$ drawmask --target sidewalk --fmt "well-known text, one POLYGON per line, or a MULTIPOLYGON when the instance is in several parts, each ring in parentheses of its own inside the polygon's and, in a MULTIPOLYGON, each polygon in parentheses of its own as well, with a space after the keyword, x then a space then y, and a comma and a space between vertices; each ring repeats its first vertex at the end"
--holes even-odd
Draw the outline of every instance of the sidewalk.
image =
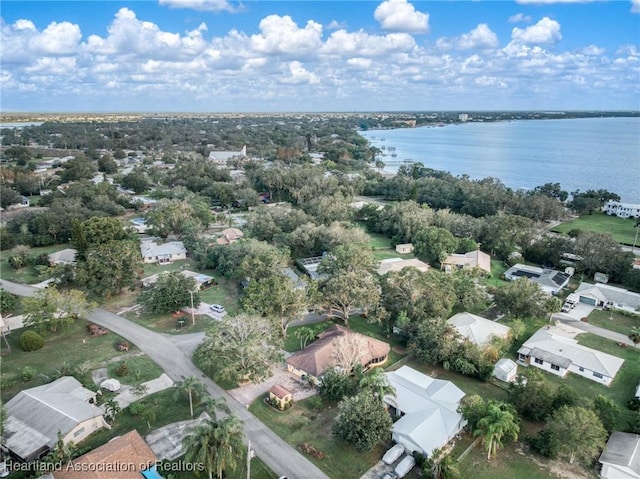
POLYGON ((142 383, 148 387, 148 391, 143 397, 137 397, 131 393, 131 387, 129 386, 115 397, 115 400, 123 410, 132 403, 146 396, 172 387, 174 383, 164 372, 158 378, 142 383))

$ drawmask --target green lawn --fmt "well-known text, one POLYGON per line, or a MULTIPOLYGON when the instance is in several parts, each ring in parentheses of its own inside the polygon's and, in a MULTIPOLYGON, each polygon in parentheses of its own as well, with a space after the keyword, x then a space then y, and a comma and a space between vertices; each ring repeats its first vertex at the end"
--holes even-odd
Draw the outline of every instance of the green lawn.
POLYGON ((485 280, 485 284, 489 286, 500 287, 507 282, 500 278, 508 268, 507 264, 504 261, 492 258, 491 261, 491 276, 485 280))
POLYGON ((151 330, 162 333, 171 334, 181 334, 205 331, 213 319, 209 316, 205 315, 195 315, 195 324, 193 324, 193 320, 190 314, 186 313, 179 316, 175 316, 171 313, 161 314, 157 313, 145 312, 141 309, 126 312, 123 316, 151 330))
POLYGON ((594 309, 588 317, 589 323, 594 325, 614 331, 625 335, 629 335, 633 327, 640 327, 640 315, 634 318, 611 311, 606 311, 594 309))
MULTIPOLYGON (((47 278, 39 278, 35 267, 31 266, 26 266, 20 269, 15 269, 9 264, 8 260, 11 255, 11 250, 5 250, 0 253, 0 277, 9 281, 26 284, 33 284, 42 281, 47 278)), ((68 244, 61 244, 44 247, 32 248, 29 249, 29 256, 37 256, 43 254, 48 254, 72 247, 68 244)))
POLYGON ((129 356, 140 352, 135 346, 130 347, 130 354, 116 351, 114 344, 123 339, 111 332, 103 336, 92 338, 86 332, 87 321, 79 320, 64 330, 54 335, 45 336, 46 342, 44 347, 38 351, 24 352, 19 345, 19 337, 22 330, 13 331, 7 338, 12 351, 7 350, 6 345, 2 341, 2 399, 4 403, 21 390, 46 383, 46 377, 52 378, 58 376, 61 370, 79 371, 83 382, 91 383, 91 370, 109 365, 107 361, 121 357, 132 363, 136 369, 140 369, 143 380, 157 377, 161 372, 160 368, 145 356, 133 358, 129 356), (26 366, 30 366, 45 377, 37 376, 29 382, 22 382, 21 372, 26 366))
POLYGON ((636 219, 624 219, 607 215, 601 212, 584 215, 576 219, 560 224, 551 231, 562 233, 567 233, 574 229, 578 229, 600 233, 609 233, 617 242, 629 245, 633 245, 636 233, 635 223, 636 219))
POLYGON ((371 232, 364 230, 370 240, 370 244, 372 249, 389 249, 393 247, 390 238, 385 235, 381 233, 377 233, 371 232))
POLYGON ((307 400, 301 401, 285 412, 279 412, 267 405, 259 398, 250 406, 249 410, 278 435, 293 446, 299 449, 301 444, 307 443, 319 450, 326 456, 322 460, 306 455, 309 460, 313 462, 329 476, 335 479, 352 478, 357 478, 378 462, 388 445, 381 445, 368 452, 361 453, 357 451, 349 444, 332 436, 331 430, 335 420, 336 408, 336 403, 326 403, 322 411, 316 411, 310 407, 307 400))
MULTIPOLYGON (((240 294, 239 287, 236 281, 221 277, 216 276, 217 285, 212 286, 201 292, 200 295, 202 301, 211 304, 220 304, 224 306, 229 315, 236 315, 241 309, 240 302, 240 294)), ((204 273, 213 276, 212 272, 206 271, 204 273)))

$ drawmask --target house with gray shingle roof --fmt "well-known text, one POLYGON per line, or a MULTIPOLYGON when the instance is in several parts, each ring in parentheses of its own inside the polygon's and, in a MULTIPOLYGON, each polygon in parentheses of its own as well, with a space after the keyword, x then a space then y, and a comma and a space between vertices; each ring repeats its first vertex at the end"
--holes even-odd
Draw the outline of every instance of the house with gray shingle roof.
POLYGON ((636 312, 640 307, 640 294, 629 291, 622 288, 612 286, 605 284, 591 284, 582 282, 575 292, 578 297, 580 302, 588 305, 605 308, 618 309, 636 312))
POLYGON ((622 432, 614 431, 611 435, 604 450, 599 459, 602 466, 600 477, 603 479, 640 479, 640 435, 622 432))
POLYGON ((522 278, 526 278, 535 283, 544 291, 549 294, 556 295, 568 284, 572 274, 551 269, 535 267, 535 266, 520 264, 515 264, 504 273, 505 280, 514 281, 522 278))
POLYGON ((518 352, 518 362, 526 367, 530 365, 559 376, 564 377, 570 372, 587 378, 605 385, 609 386, 624 363, 623 359, 579 344, 575 339, 570 338, 556 334, 545 328, 541 328, 522 345, 518 352))
POLYGON ((485 346, 491 343, 492 339, 495 337, 507 338, 510 334, 510 328, 504 325, 467 312, 460 312, 448 319, 447 323, 455 328, 461 335, 474 344, 481 347, 485 346))
POLYGON ((171 263, 177 260, 182 260, 187 258, 187 252, 183 242, 181 241, 173 241, 162 244, 159 244, 153 241, 145 241, 140 244, 141 253, 144 263, 156 263, 162 265, 171 263))
POLYGON ((23 461, 31 461, 45 454, 57 442, 59 432, 65 445, 72 442, 77 444, 93 432, 103 428, 110 428, 103 416, 103 411, 95 405, 96 393, 83 387, 81 383, 71 376, 64 376, 51 383, 22 391, 6 403, 7 420, 3 437, 3 446, 13 455, 23 461))

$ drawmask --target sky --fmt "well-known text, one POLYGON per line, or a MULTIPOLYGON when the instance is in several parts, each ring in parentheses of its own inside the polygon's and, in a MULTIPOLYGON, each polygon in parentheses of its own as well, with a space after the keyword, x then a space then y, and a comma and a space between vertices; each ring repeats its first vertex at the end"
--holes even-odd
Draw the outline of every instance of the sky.
POLYGON ((410 1, 406 0, 308 1, 304 0, 235 2, 230 0, 58 1, 2 0, 0 4, 0 111, 5 112, 332 112, 478 110, 640 110, 640 0, 598 1, 584 0, 410 1))

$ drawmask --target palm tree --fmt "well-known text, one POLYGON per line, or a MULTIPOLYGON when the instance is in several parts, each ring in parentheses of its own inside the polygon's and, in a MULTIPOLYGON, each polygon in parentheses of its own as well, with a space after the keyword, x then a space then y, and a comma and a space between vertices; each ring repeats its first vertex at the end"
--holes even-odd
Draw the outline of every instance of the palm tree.
POLYGON ((190 376, 181 381, 174 384, 175 390, 175 398, 177 399, 182 393, 186 393, 188 395, 190 408, 191 417, 195 416, 194 415, 193 406, 193 396, 195 395, 197 399, 202 397, 206 394, 205 386, 196 376, 190 376))
POLYGON ((217 478, 222 479, 224 471, 228 469, 235 469, 244 452, 244 436, 242 423, 237 417, 230 415, 221 420, 207 419, 196 427, 193 432, 184 439, 183 447, 186 451, 185 461, 202 464, 207 472, 209 479, 217 478))
POLYGON ((631 330, 630 334, 628 336, 634 344, 636 344, 640 343, 640 327, 632 327, 631 330))
POLYGON ((498 448, 501 447, 504 439, 517 440, 519 431, 519 426, 516 414, 511 405, 505 403, 494 401, 489 401, 485 414, 477 423, 478 429, 474 432, 474 436, 478 436, 483 435, 483 441, 487 450, 487 460, 496 454, 498 448))
POLYGON ((108 417, 113 421, 115 420, 115 416, 120 413, 122 409, 118 402, 113 398, 105 401, 104 405, 105 411, 108 417))
POLYGON ((149 431, 151 428, 151 422, 155 420, 156 416, 156 413, 154 408, 149 405, 145 405, 144 409, 140 412, 141 417, 146 421, 149 431))
POLYGON ((382 401, 385 396, 391 396, 395 397, 395 388, 389 383, 387 378, 384 374, 384 369, 377 367, 362 376, 359 382, 359 386, 361 390, 368 390, 372 391, 375 397, 382 401))

